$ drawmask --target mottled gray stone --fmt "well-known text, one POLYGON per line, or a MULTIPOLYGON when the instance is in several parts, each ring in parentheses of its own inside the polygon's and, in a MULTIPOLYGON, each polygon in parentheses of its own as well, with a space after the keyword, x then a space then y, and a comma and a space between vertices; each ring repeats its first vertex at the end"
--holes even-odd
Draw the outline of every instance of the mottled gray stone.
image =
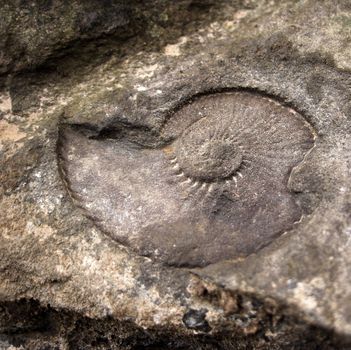
MULTIPOLYGON (((11 72, 1 77, 0 126, 0 185, 1 204, 0 227, 0 342, 19 348, 103 348, 128 349, 137 347, 207 349, 291 349, 349 349, 351 342, 351 277, 350 270, 351 148, 350 1, 310 1, 179 2, 177 6, 166 2, 150 1, 149 6, 136 5, 133 10, 143 13, 144 24, 141 31, 137 20, 130 23, 128 38, 121 34, 111 37, 92 25, 88 40, 73 33, 74 49, 69 38, 52 45, 37 61, 28 50, 22 58, 11 42, 19 42, 23 33, 18 29, 12 31, 8 49, 2 52, 2 72, 11 72), (166 227, 155 225, 141 236, 138 224, 132 233, 138 233, 135 241, 117 231, 109 211, 115 203, 115 192, 134 178, 138 163, 146 181, 145 192, 151 191, 148 184, 160 185, 152 173, 173 160, 172 151, 178 151, 179 165, 190 175, 199 179, 225 178, 237 170, 243 156, 233 151, 234 163, 229 162, 225 145, 221 162, 192 166, 198 157, 190 145, 199 141, 196 125, 211 129, 211 122, 188 126, 193 108, 211 100, 209 96, 231 96, 239 91, 248 94, 250 107, 255 99, 276 102, 285 122, 278 122, 279 130, 285 127, 287 145, 273 151, 273 159, 281 153, 281 160, 272 162, 273 167, 284 165, 285 171, 262 176, 267 186, 261 194, 268 204, 269 212, 256 240, 240 238, 248 249, 226 254, 227 241, 209 245, 197 256, 180 256, 162 239, 166 227), (282 211, 275 205, 276 185, 287 203, 282 211), (277 220, 277 211, 291 217, 281 227, 277 220), (117 161, 132 168, 122 179, 117 161), (158 258, 155 247, 163 244, 165 248, 158 258), (93 186, 84 198, 84 183, 93 186), (152 240, 159 227, 160 238, 152 240), (215 163, 222 171, 211 170, 215 163), (215 246, 219 255, 211 255, 215 246), (276 234, 269 227, 278 227, 276 234)), ((168 191, 150 193, 147 198, 158 195, 165 206, 174 203, 174 218, 182 214, 175 193, 178 185, 167 183, 168 191)), ((257 185, 258 171, 253 179, 243 174, 242 198, 252 198, 250 190, 257 185)), ((225 216, 222 210, 238 204, 220 202, 224 223, 236 222, 230 209, 225 216)), ((52 39, 39 41, 31 52, 40 52, 52 39)), ((189 205, 189 217, 196 217, 199 200, 189 205)), ((263 156, 269 154, 268 145, 274 141, 273 137, 262 143, 263 156)), ((265 133, 257 131, 258 141, 265 140, 265 133)), ((214 124, 221 113, 213 114, 214 124)), ((194 227, 184 220, 181 225, 194 227)), ((227 101, 215 108, 225 108, 227 101)), ((270 163, 263 160, 263 169, 270 163)))

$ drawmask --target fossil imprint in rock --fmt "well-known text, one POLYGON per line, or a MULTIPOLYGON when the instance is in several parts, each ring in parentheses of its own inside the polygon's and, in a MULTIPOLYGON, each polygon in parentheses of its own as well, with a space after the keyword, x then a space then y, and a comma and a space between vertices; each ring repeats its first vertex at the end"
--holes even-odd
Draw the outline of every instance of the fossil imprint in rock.
POLYGON ((287 186, 292 168, 301 162, 308 151, 313 147, 315 135, 312 128, 300 114, 272 99, 248 92, 226 92, 199 97, 176 112, 167 120, 159 135, 159 146, 153 148, 142 144, 148 135, 139 138, 130 131, 121 130, 119 137, 109 138, 90 138, 77 127, 66 126, 62 129, 59 150, 60 167, 70 193, 76 202, 95 223, 111 237, 139 254, 176 266, 203 266, 225 259, 244 257, 267 245, 278 236, 289 229, 300 219, 302 214, 287 186))

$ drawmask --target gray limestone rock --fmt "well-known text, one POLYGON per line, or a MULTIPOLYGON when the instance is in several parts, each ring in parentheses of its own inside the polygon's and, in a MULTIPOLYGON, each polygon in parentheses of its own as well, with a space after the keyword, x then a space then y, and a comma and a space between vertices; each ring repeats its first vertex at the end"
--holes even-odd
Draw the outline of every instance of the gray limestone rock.
POLYGON ((0 24, 0 72, 0 348, 27 349, 351 349, 351 185, 351 7, 348 1, 166 1, 129 2, 105 1, 67 2, 3 2, 0 10, 6 20, 0 24))

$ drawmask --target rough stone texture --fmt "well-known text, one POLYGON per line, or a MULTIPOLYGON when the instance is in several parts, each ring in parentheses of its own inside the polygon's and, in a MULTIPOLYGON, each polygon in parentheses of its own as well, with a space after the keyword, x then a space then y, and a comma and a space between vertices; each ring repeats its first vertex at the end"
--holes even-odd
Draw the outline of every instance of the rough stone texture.
MULTIPOLYGON (((72 2, 69 8, 59 1, 48 2, 49 13, 66 9, 69 15, 55 16, 57 22, 44 18, 45 11, 24 11, 27 5, 2 4, 1 43, 1 76, 0 153, 1 214, 0 219, 0 332, 0 346, 4 348, 119 349, 157 348, 186 349, 351 349, 351 276, 350 272, 351 198, 351 129, 351 58, 351 7, 348 1, 196 1, 165 2, 152 0, 143 3, 101 2, 87 1, 85 6, 72 2), (286 185, 304 214, 298 224, 262 249, 248 256, 191 269, 172 267, 137 254, 111 239, 72 201, 59 171, 57 148, 65 128, 84 130, 84 138, 118 143, 121 128, 131 137, 141 138, 154 148, 165 124, 183 105, 196 96, 236 90, 264 95, 301 114, 316 132, 315 146, 291 172, 286 185), (31 24, 23 25, 22 17, 41 23, 30 36, 31 24), (62 29, 78 23, 75 30, 63 38, 62 29), (88 22, 92 8, 96 8, 96 18, 105 19, 88 22), (46 35, 47 25, 52 29, 52 35, 46 35), (89 23, 82 32, 80 23, 89 23)), ((38 1, 33 6, 39 9, 43 2, 38 1)))
POLYGON ((128 2, 119 0, 97 0, 81 1, 47 0, 30 1, 16 0, 5 0, 1 2, 0 45, 0 73, 15 71, 33 68, 52 58, 69 55, 79 55, 82 60, 80 64, 85 62, 84 58, 95 54, 95 59, 100 62, 104 60, 105 56, 119 50, 119 46, 127 39, 149 28, 151 37, 158 38, 164 27, 171 25, 183 26, 200 18, 205 12, 200 10, 214 4, 213 0, 205 0, 199 3, 200 11, 191 11, 192 6, 198 6, 189 0, 181 0, 171 6, 166 2, 158 0, 148 0, 144 1, 132 0, 128 2))

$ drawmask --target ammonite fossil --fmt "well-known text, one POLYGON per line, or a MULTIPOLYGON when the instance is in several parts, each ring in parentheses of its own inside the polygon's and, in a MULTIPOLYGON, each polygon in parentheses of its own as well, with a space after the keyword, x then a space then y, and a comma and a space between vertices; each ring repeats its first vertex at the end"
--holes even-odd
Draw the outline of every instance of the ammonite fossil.
POLYGON ((112 139, 91 139, 77 129, 67 127, 63 130, 60 150, 62 171, 73 198, 98 225, 115 240, 129 247, 138 254, 178 266, 202 266, 225 259, 244 257, 267 245, 275 238, 292 227, 301 217, 301 211, 287 185, 292 168, 301 162, 314 143, 313 129, 300 114, 272 99, 248 92, 226 92, 199 97, 176 112, 168 119, 159 135, 161 147, 148 147, 130 137, 130 133, 121 133, 120 137, 112 139))

